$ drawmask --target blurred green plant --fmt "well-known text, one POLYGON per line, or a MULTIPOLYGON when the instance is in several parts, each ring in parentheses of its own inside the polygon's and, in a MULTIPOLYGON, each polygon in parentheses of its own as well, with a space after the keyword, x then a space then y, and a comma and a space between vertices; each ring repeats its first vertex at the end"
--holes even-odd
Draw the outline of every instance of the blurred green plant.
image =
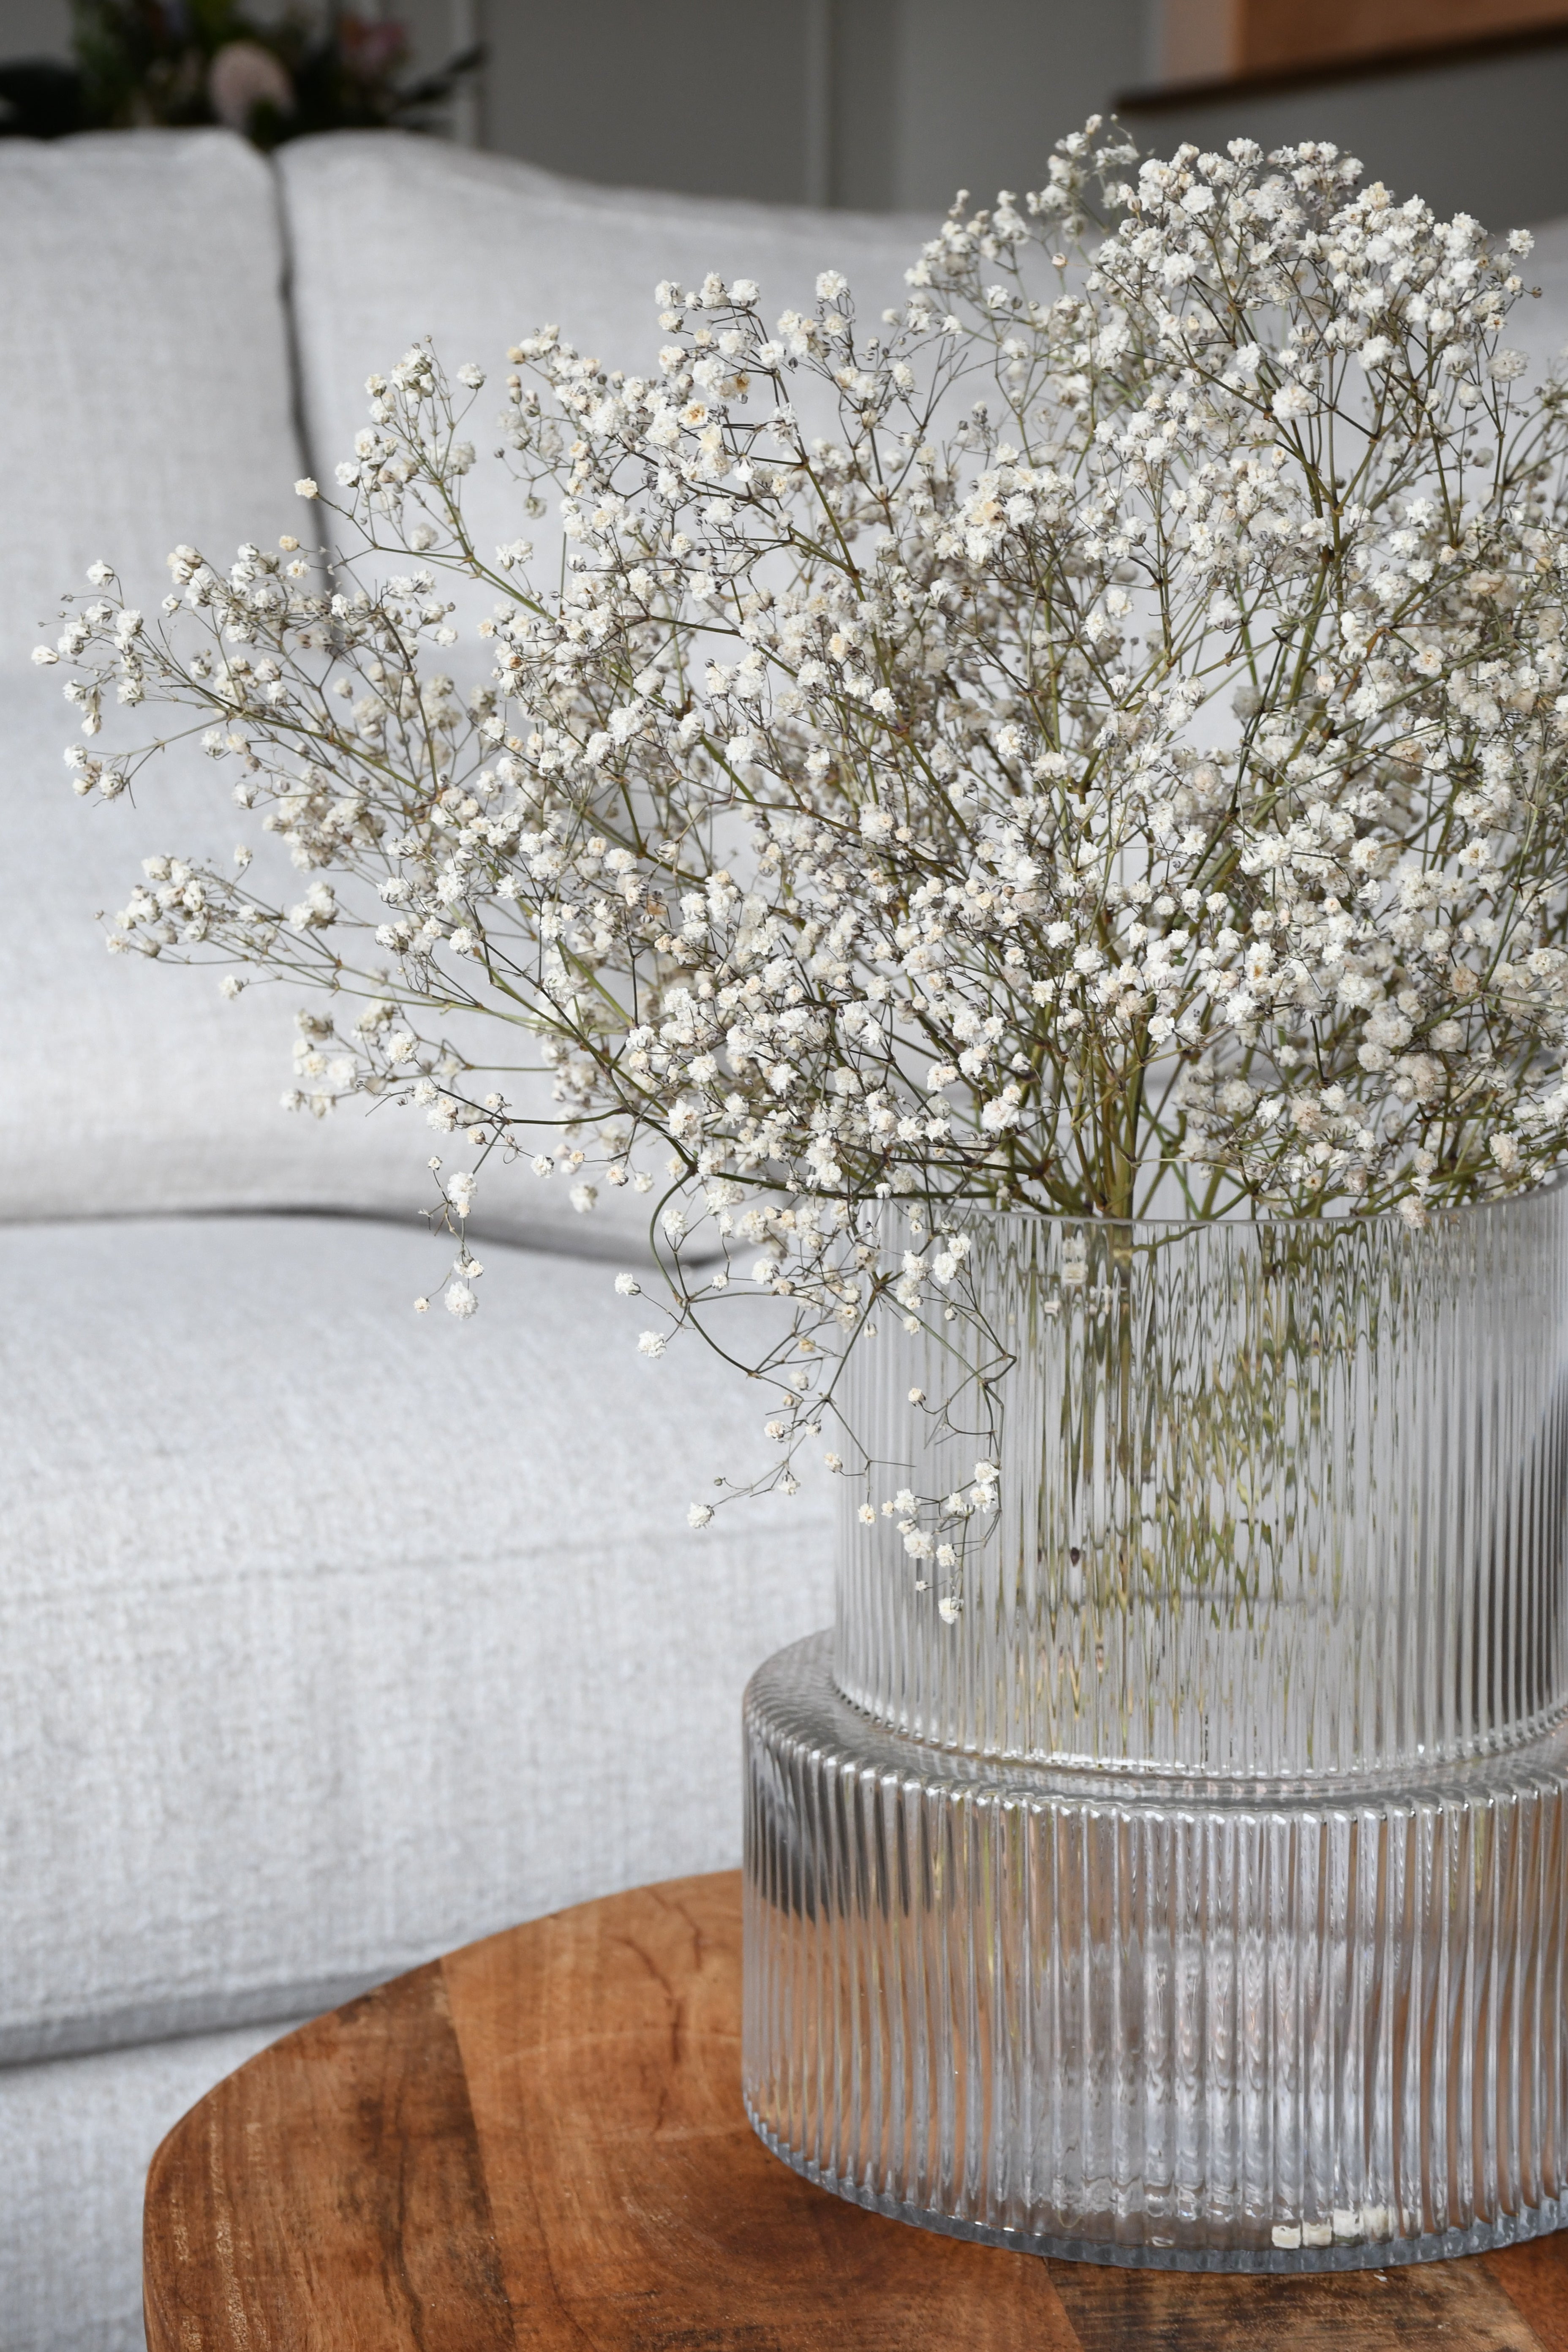
POLYGON ((74 0, 73 65, 26 60, 0 66, 0 134, 52 137, 80 129, 226 124, 265 149, 304 133, 347 128, 431 128, 459 83, 481 60, 477 47, 454 57, 435 73, 410 79, 407 28, 396 20, 359 16, 347 9, 291 6, 269 19, 254 16, 237 0, 74 0))

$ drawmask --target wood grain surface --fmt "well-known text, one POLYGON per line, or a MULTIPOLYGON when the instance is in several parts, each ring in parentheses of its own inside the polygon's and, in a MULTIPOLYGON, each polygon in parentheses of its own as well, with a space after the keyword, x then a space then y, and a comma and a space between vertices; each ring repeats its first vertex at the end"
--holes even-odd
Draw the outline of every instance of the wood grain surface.
POLYGON ((1425 54, 1499 39, 1549 36, 1568 25, 1568 0, 1159 0, 1157 45, 1162 79, 1170 84, 1348 68, 1359 60, 1406 58, 1417 65, 1425 54))
POLYGON ((1055 2263, 951 2241, 860 2211, 810 2187, 766 2152, 748 2127, 739 2095, 740 1899, 736 1874, 640 1888, 507 1932, 413 1972, 288 2036, 215 2088, 171 2133, 152 2165, 146 2202, 145 2282, 149 2352, 1568 2352, 1568 2233, 1467 2262, 1296 2278, 1210 2277, 1055 2263))
POLYGON ((1236 68, 1243 71, 1335 63, 1361 57, 1406 51, 1416 57, 1422 50, 1497 35, 1557 28, 1568 20, 1565 0, 1237 0, 1232 11, 1236 68))

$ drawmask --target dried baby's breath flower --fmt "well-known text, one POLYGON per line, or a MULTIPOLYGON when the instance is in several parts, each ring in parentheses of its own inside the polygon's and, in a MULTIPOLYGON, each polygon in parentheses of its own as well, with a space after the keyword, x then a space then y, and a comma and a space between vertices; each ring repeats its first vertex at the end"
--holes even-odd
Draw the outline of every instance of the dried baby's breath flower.
MULTIPOLYGON (((329 575, 249 544, 226 571, 181 546, 161 615, 126 606, 106 565, 37 662, 59 667, 84 736, 145 698, 185 707, 240 807, 284 843, 304 879, 273 898, 253 877, 159 854, 112 921, 110 946, 175 961, 209 954, 321 990, 300 1025, 289 1104, 320 1116, 353 1094, 408 1098, 479 1157, 441 1199, 460 1224, 479 1169, 523 1151, 587 1213, 597 1171, 650 1201, 675 1309, 763 1378, 783 1490, 881 1303, 910 1330, 968 1315, 966 1213, 998 1204, 1086 1218, 1155 1213, 1407 1216, 1536 1183, 1568 1147, 1564 388, 1531 387, 1505 333, 1529 244, 1394 198, 1326 142, 1145 162, 1095 124, 1060 144, 1041 190, 950 218, 912 266, 904 307, 868 328, 830 269, 810 310, 767 319, 751 281, 661 288, 658 369, 630 375, 542 328, 512 349, 499 435, 530 530, 553 505, 566 537, 562 587, 530 583, 531 538, 479 546, 462 516, 478 367, 448 379, 423 344, 370 383, 370 418, 325 498, 343 541, 329 575), (515 1066, 521 1024, 553 1074, 556 1132, 521 1137, 489 1079, 445 1042, 454 1014, 497 1015, 497 1066, 515 1066), (481 677, 458 686, 454 582, 489 586, 481 677), (727 1302, 749 1290, 771 1302, 749 1356, 727 1302), (915 1248, 889 1248, 886 1202, 914 1217, 915 1248)), ((900 1500, 912 1558, 943 1567, 995 1519, 994 1470, 961 1496, 900 1500)), ((68 751, 74 790, 113 797, 140 761, 68 751)), ((1097 1311, 1085 1254, 1068 1244, 1057 1314, 1097 1311)), ((474 1309, 461 1260, 447 1305, 474 1309)))

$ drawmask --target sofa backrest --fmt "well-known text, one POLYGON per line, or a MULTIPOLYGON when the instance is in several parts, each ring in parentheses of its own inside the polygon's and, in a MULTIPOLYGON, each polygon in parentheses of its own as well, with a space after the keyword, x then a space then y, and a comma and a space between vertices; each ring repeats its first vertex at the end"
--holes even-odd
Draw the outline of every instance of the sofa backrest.
MULTIPOLYGON (((399 135, 353 134, 299 142, 272 168, 226 132, 150 132, 0 144, 0 310, 7 328, 0 424, 7 452, 7 533, 0 555, 0 788, 11 889, 0 954, 7 1035, 0 1107, 0 1218, 323 1207, 412 1217, 434 1197, 424 1164, 432 1144, 417 1112, 346 1108, 323 1122, 285 1114, 295 1008, 287 990, 257 989, 226 1003, 212 971, 173 971, 106 953, 96 913, 123 905, 149 853, 203 854, 225 862, 247 829, 230 802, 230 777, 188 744, 174 745, 138 782, 135 803, 79 804, 62 755, 79 735, 55 672, 31 667, 31 646, 55 636, 60 592, 90 596, 85 569, 101 556, 116 564, 128 598, 150 612, 169 588, 165 554, 183 541, 226 565, 238 544, 310 527, 292 484, 307 469, 326 480, 364 419, 363 378, 428 331, 455 365, 476 354, 504 373, 506 345, 546 317, 568 321, 577 341, 646 364, 658 337, 652 289, 658 277, 749 270, 779 302, 809 300, 818 268, 844 267, 881 303, 895 298, 915 238, 910 226, 579 188, 519 165, 399 135), (309 446, 297 431, 292 335, 309 446)), ((482 1189, 479 1226, 510 1238, 620 1255, 644 1230, 647 1202, 606 1192, 591 1219, 522 1169, 482 1189)), ((499 467, 476 485, 475 513, 497 540, 521 530, 499 467)), ((145 710, 107 715, 100 750, 169 726, 145 710)), ((543 1076, 507 1087, 548 1115, 543 1076)))
MULTIPOLYGON (((276 178, 262 158, 227 133, 148 132, 0 144, 0 314, 6 327, 0 428, 8 455, 5 541, 0 547, 0 773, 8 906, 0 939, 5 1083, 0 1089, 0 1216, 18 1218, 313 1206, 413 1213, 425 1202, 418 1171, 429 1148, 407 1122, 290 1118, 279 1106, 289 1078, 293 1009, 282 991, 258 991, 226 1003, 212 972, 173 971, 107 953, 96 913, 123 905, 148 853, 177 851, 227 860, 240 834, 227 777, 188 743, 176 745, 138 782, 135 802, 79 803, 61 754, 80 734, 58 689, 62 673, 32 667, 32 646, 54 638, 60 593, 91 597, 85 569, 100 557, 117 565, 128 598, 151 612, 170 586, 165 554, 185 540, 228 562, 237 543, 300 528, 298 438, 276 178)), ((109 713, 98 748, 145 739, 171 723, 149 710, 109 713)))
MULTIPOLYGON (((299 354, 303 423, 314 470, 326 487, 368 419, 367 374, 387 369, 419 338, 428 336, 449 371, 476 361, 489 374, 468 421, 481 460, 463 487, 480 551, 525 535, 537 546, 533 577, 549 583, 553 516, 529 523, 503 466, 486 461, 502 402, 507 348, 548 322, 605 367, 656 373, 661 333, 655 289, 664 278, 694 288, 710 271, 757 281, 765 316, 815 306, 817 274, 834 268, 848 278, 863 322, 906 297, 904 272, 934 224, 910 216, 871 216, 592 187, 502 159, 405 134, 349 134, 300 141, 279 152, 299 354)), ((805 375, 793 389, 810 428, 828 431, 833 411, 805 375)))

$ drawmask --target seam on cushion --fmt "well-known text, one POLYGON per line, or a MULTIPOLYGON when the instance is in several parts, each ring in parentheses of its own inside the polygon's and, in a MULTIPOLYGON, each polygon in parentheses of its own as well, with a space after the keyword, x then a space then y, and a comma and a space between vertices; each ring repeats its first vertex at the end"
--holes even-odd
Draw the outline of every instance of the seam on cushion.
POLYGON ((0 2026, 0 2070, 146 2045, 310 2017, 339 2006, 419 1962, 417 1958, 395 1958, 374 1969, 220 1993, 195 1994, 170 2000, 149 2000, 95 2013, 87 2012, 22 2025, 0 2026))
POLYGON ((268 2031, 275 2041, 306 2024, 323 2012, 318 2010, 274 2017, 270 2015, 235 2024, 157 2034, 144 2038, 10 2058, 0 2056, 0 2102, 4 2102, 5 2084, 54 2066, 67 2066, 99 2060, 135 2057, 139 2053, 177 2047, 186 2042, 198 2042, 252 2032, 258 2028, 268 2031))
MULTIPOLYGON (((307 468, 318 461, 313 455, 307 422, 301 347, 294 299, 297 257, 293 226, 282 176, 274 157, 268 157, 267 165, 279 240, 278 294, 282 312, 289 387, 289 418, 298 460, 307 468)), ((322 528, 313 501, 300 501, 310 508, 310 530, 316 559, 325 572, 329 558, 322 528)))
MULTIPOLYGON (((0 1236, 8 1231, 30 1231, 41 1226, 170 1225, 229 1219, 267 1220, 330 1220, 387 1228, 411 1238, 428 1240, 429 1228, 418 1221, 419 1213, 304 1200, 289 1203, 205 1203, 170 1210, 149 1209, 122 1212, 108 1207, 70 1213, 0 1214, 0 1236)), ((515 1233, 501 1230, 505 1219, 470 1219, 470 1234, 489 1245, 589 1268, 619 1263, 640 1248, 651 1262, 652 1251, 646 1235, 607 1234, 603 1245, 570 1247, 543 1234, 533 1240, 521 1239, 521 1227, 515 1233)), ((706 1263, 722 1246, 715 1241, 710 1251, 687 1251, 693 1263, 706 1263)))

